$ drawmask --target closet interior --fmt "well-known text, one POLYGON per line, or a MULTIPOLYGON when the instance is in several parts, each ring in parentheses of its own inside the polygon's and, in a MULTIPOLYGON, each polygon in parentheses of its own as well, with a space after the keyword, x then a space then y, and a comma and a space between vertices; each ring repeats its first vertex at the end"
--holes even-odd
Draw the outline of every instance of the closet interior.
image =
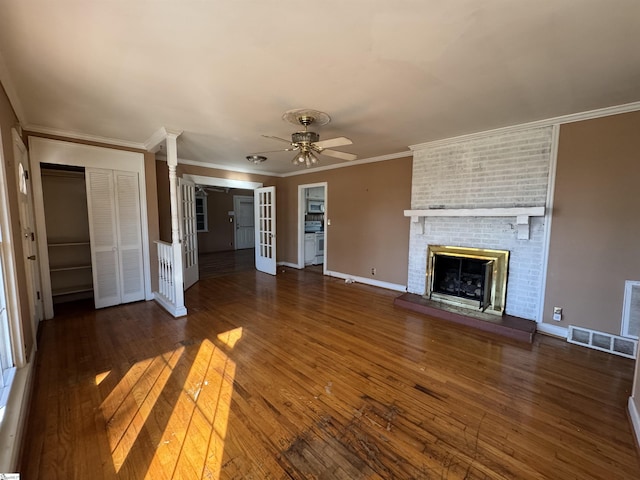
POLYGON ((50 164, 41 163, 41 174, 48 249, 52 299, 54 304, 93 298, 93 286, 91 252, 86 188, 84 167, 50 164))

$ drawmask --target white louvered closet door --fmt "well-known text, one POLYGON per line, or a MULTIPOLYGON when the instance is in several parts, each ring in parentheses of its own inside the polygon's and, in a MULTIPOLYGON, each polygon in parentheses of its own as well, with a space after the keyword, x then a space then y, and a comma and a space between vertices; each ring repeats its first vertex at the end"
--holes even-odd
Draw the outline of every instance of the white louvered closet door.
POLYGON ((87 168, 85 172, 90 235, 94 299, 96 309, 119 304, 121 300, 117 245, 117 234, 113 170, 90 169, 87 168))
POLYGON ((86 168, 85 172, 91 245, 94 298, 96 309, 144 299, 144 286, 138 173, 86 168))
POLYGON ((117 219, 117 233, 119 260, 121 303, 127 303, 144 299, 143 259, 138 174, 133 172, 114 171, 116 211, 117 219))

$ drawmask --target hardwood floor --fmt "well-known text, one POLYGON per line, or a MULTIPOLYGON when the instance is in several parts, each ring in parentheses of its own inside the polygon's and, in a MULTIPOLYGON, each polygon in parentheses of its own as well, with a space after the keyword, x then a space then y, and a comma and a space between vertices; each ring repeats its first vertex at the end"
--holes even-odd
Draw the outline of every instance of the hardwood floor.
POLYGON ((539 334, 532 345, 523 345, 392 306, 396 293, 285 267, 274 277, 251 270, 202 280, 187 291, 188 317, 174 319, 151 301, 98 310, 71 310, 42 325, 34 391, 21 467, 22 479, 374 479, 640 479, 638 460, 626 411, 633 376, 633 361, 580 347, 539 334))

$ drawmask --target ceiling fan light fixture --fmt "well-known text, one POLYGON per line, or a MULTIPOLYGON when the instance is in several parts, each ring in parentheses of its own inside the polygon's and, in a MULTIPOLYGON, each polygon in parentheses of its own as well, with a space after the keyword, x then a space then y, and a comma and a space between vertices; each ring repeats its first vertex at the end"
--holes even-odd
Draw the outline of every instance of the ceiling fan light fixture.
POLYGON ((267 160, 267 157, 262 155, 249 155, 245 158, 249 161, 255 164, 259 164, 267 160))
POLYGON ((296 154, 292 160, 292 163, 297 166, 305 164, 306 160, 306 151, 303 150, 296 154))

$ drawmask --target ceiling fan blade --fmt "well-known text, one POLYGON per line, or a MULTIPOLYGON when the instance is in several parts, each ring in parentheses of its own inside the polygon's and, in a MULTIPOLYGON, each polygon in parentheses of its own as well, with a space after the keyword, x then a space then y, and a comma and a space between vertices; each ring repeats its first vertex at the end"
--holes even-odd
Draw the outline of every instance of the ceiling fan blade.
POLYGON ((295 147, 277 150, 268 151, 254 152, 249 155, 258 155, 268 153, 274 153, 283 152, 294 151, 298 149, 298 148, 296 145, 295 147))
POLYGON ((339 151, 326 149, 323 149, 319 151, 320 154, 348 161, 356 160, 357 159, 357 155, 339 151))
POLYGON ((262 135, 262 137, 271 139, 287 143, 291 145, 293 145, 293 143, 289 140, 278 137, 267 135, 262 135))
POLYGON ((316 142, 313 144, 322 149, 341 146, 350 145, 353 143, 349 138, 343 137, 337 137, 335 138, 329 139, 316 142))

